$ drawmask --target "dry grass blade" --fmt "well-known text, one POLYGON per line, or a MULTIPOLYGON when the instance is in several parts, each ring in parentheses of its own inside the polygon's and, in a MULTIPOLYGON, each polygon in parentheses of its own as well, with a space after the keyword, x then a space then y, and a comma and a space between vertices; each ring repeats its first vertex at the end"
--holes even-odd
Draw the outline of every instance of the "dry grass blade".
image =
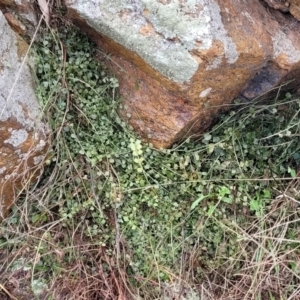
POLYGON ((50 5, 49 0, 48 1, 46 0, 38 0, 38 3, 44 19, 47 25, 48 26, 49 26, 50 20, 50 5))
MULTIPOLYGON (((128 129, 118 115, 118 102, 115 91, 117 83, 102 64, 95 61, 93 45, 73 28, 68 28, 66 20, 60 12, 60 1, 55 1, 51 21, 59 30, 46 29, 36 48, 37 95, 44 106, 44 113, 53 129, 51 140, 54 147, 49 153, 44 174, 34 186, 24 185, 24 191, 9 218, 0 224, 1 295, 27 299, 94 300, 161 300, 266 300, 298 299, 300 278, 299 175, 295 166, 300 162, 299 115, 300 100, 288 99, 284 104, 292 110, 292 117, 280 114, 278 104, 249 105, 247 114, 245 108, 221 117, 222 121, 209 133, 195 141, 187 141, 171 149, 158 151, 145 144, 128 129)), ((45 2, 40 1, 41 10, 46 11, 45 2)))
POLYGON ((0 285, 0 289, 1 289, 13 300, 19 300, 13 296, 1 283, 0 285))

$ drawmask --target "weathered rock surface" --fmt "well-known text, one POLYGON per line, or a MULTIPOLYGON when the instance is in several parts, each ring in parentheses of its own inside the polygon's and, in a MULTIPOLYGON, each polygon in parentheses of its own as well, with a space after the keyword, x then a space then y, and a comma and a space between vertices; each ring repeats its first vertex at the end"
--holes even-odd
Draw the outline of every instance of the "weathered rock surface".
POLYGON ((32 37, 36 29, 38 22, 37 17, 34 10, 34 6, 35 0, 0 0, 0 8, 6 17, 7 21, 14 31, 21 35, 32 37))
POLYGON ((34 92, 30 70, 26 63, 23 63, 24 56, 29 46, 9 27, 3 14, 0 11, 0 120, 0 219, 4 217, 13 203, 19 191, 28 184, 34 175, 39 165, 43 160, 47 146, 47 127, 40 120, 41 115, 34 92))
MULTIPOLYGON (((150 141, 157 147, 169 147, 177 140, 206 130, 214 116, 242 92, 243 97, 251 99, 265 93, 270 89, 294 76, 300 67, 300 26, 296 19, 288 13, 284 14, 261 1, 215 0, 98 0, 91 1, 78 0, 66 0, 70 18, 82 29, 88 32, 93 39, 105 50, 112 54, 112 66, 118 76, 123 104, 120 113, 142 137, 150 141)), ((292 6, 299 1, 286 1, 292 6)))
POLYGON ((292 15, 297 19, 300 21, 300 0, 291 0, 289 1, 290 5, 290 10, 289 10, 292 15))
POLYGON ((283 12, 288 12, 290 8, 290 3, 288 1, 282 0, 264 0, 270 7, 274 9, 281 10, 283 12))
POLYGON ((300 20, 300 0, 264 0, 267 4, 270 7, 276 10, 279 10, 283 12, 284 13, 290 12, 296 19, 300 20))

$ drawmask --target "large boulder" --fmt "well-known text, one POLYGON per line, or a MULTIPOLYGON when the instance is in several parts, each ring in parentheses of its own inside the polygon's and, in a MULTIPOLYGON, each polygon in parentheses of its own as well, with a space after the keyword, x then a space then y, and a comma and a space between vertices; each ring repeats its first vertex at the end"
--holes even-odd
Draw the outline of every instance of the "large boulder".
POLYGON ((36 177, 38 168, 43 161, 47 147, 47 126, 40 120, 41 115, 34 91, 33 87, 33 83, 29 67, 24 61, 28 46, 8 25, 4 16, 0 10, 0 30, 1 34, 0 53, 0 219, 5 217, 20 191, 28 186, 31 180, 36 177))
MULTIPOLYGON (((261 95, 298 74, 300 63, 300 25, 287 8, 283 11, 274 8, 265 1, 212 0, 66 0, 69 16, 81 29, 86 31, 100 47, 111 54, 110 62, 119 80, 122 102, 120 114, 141 136, 157 147, 169 147, 177 140, 205 131, 222 108, 226 108, 239 94, 243 99, 250 100, 261 95)), ((286 7, 295 9, 297 0, 287 1, 286 7)))

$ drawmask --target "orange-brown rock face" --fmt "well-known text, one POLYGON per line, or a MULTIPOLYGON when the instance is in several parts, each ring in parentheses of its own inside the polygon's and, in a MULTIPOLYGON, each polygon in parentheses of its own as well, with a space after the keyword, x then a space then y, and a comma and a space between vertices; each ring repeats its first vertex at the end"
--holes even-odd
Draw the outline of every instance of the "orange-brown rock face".
POLYGON ((47 149, 47 127, 39 120, 41 116, 34 92, 32 84, 31 74, 27 65, 22 63, 28 46, 21 38, 16 35, 8 25, 5 18, 0 11, 0 26, 1 32, 0 55, 0 220, 6 216, 16 197, 22 189, 27 187, 31 180, 37 176, 37 171, 44 159, 45 153, 47 149))
POLYGON ((100 47, 111 54, 112 66, 119 80, 122 103, 119 114, 144 138, 157 147, 169 147, 176 141, 185 137, 204 132, 221 109, 226 107, 236 97, 241 94, 245 99, 251 99, 259 96, 290 78, 300 69, 300 25, 292 15, 273 8, 264 1, 212 0, 117 0, 97 0, 93 1, 77 0, 66 0, 69 16, 81 29, 87 31, 100 47))

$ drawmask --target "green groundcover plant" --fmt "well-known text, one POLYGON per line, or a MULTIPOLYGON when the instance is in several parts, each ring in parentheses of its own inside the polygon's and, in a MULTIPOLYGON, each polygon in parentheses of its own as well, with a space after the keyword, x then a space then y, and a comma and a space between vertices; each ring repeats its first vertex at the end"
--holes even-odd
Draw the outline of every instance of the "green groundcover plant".
POLYGON ((288 94, 284 98, 262 103, 256 102, 249 104, 236 102, 231 112, 223 115, 210 132, 174 145, 171 149, 159 150, 140 140, 120 118, 117 109, 122 105, 117 94, 118 82, 95 57, 96 47, 73 27, 45 33, 36 43, 33 50, 37 84, 36 93, 52 131, 51 144, 43 176, 21 196, 9 218, 0 225, 0 257, 3 263, 1 276, 8 282, 12 275, 24 278, 24 286, 30 278, 30 291, 39 299, 73 299, 70 294, 77 292, 75 299, 118 299, 116 295, 121 295, 126 299, 199 299, 201 293, 231 299, 230 292, 238 299, 288 299, 298 292, 299 274, 298 250, 299 220, 297 186, 297 167, 300 161, 299 116, 300 100, 288 94), (274 281, 271 285, 261 285, 267 281, 266 275, 274 281), (73 287, 81 281, 81 289, 73 287))

